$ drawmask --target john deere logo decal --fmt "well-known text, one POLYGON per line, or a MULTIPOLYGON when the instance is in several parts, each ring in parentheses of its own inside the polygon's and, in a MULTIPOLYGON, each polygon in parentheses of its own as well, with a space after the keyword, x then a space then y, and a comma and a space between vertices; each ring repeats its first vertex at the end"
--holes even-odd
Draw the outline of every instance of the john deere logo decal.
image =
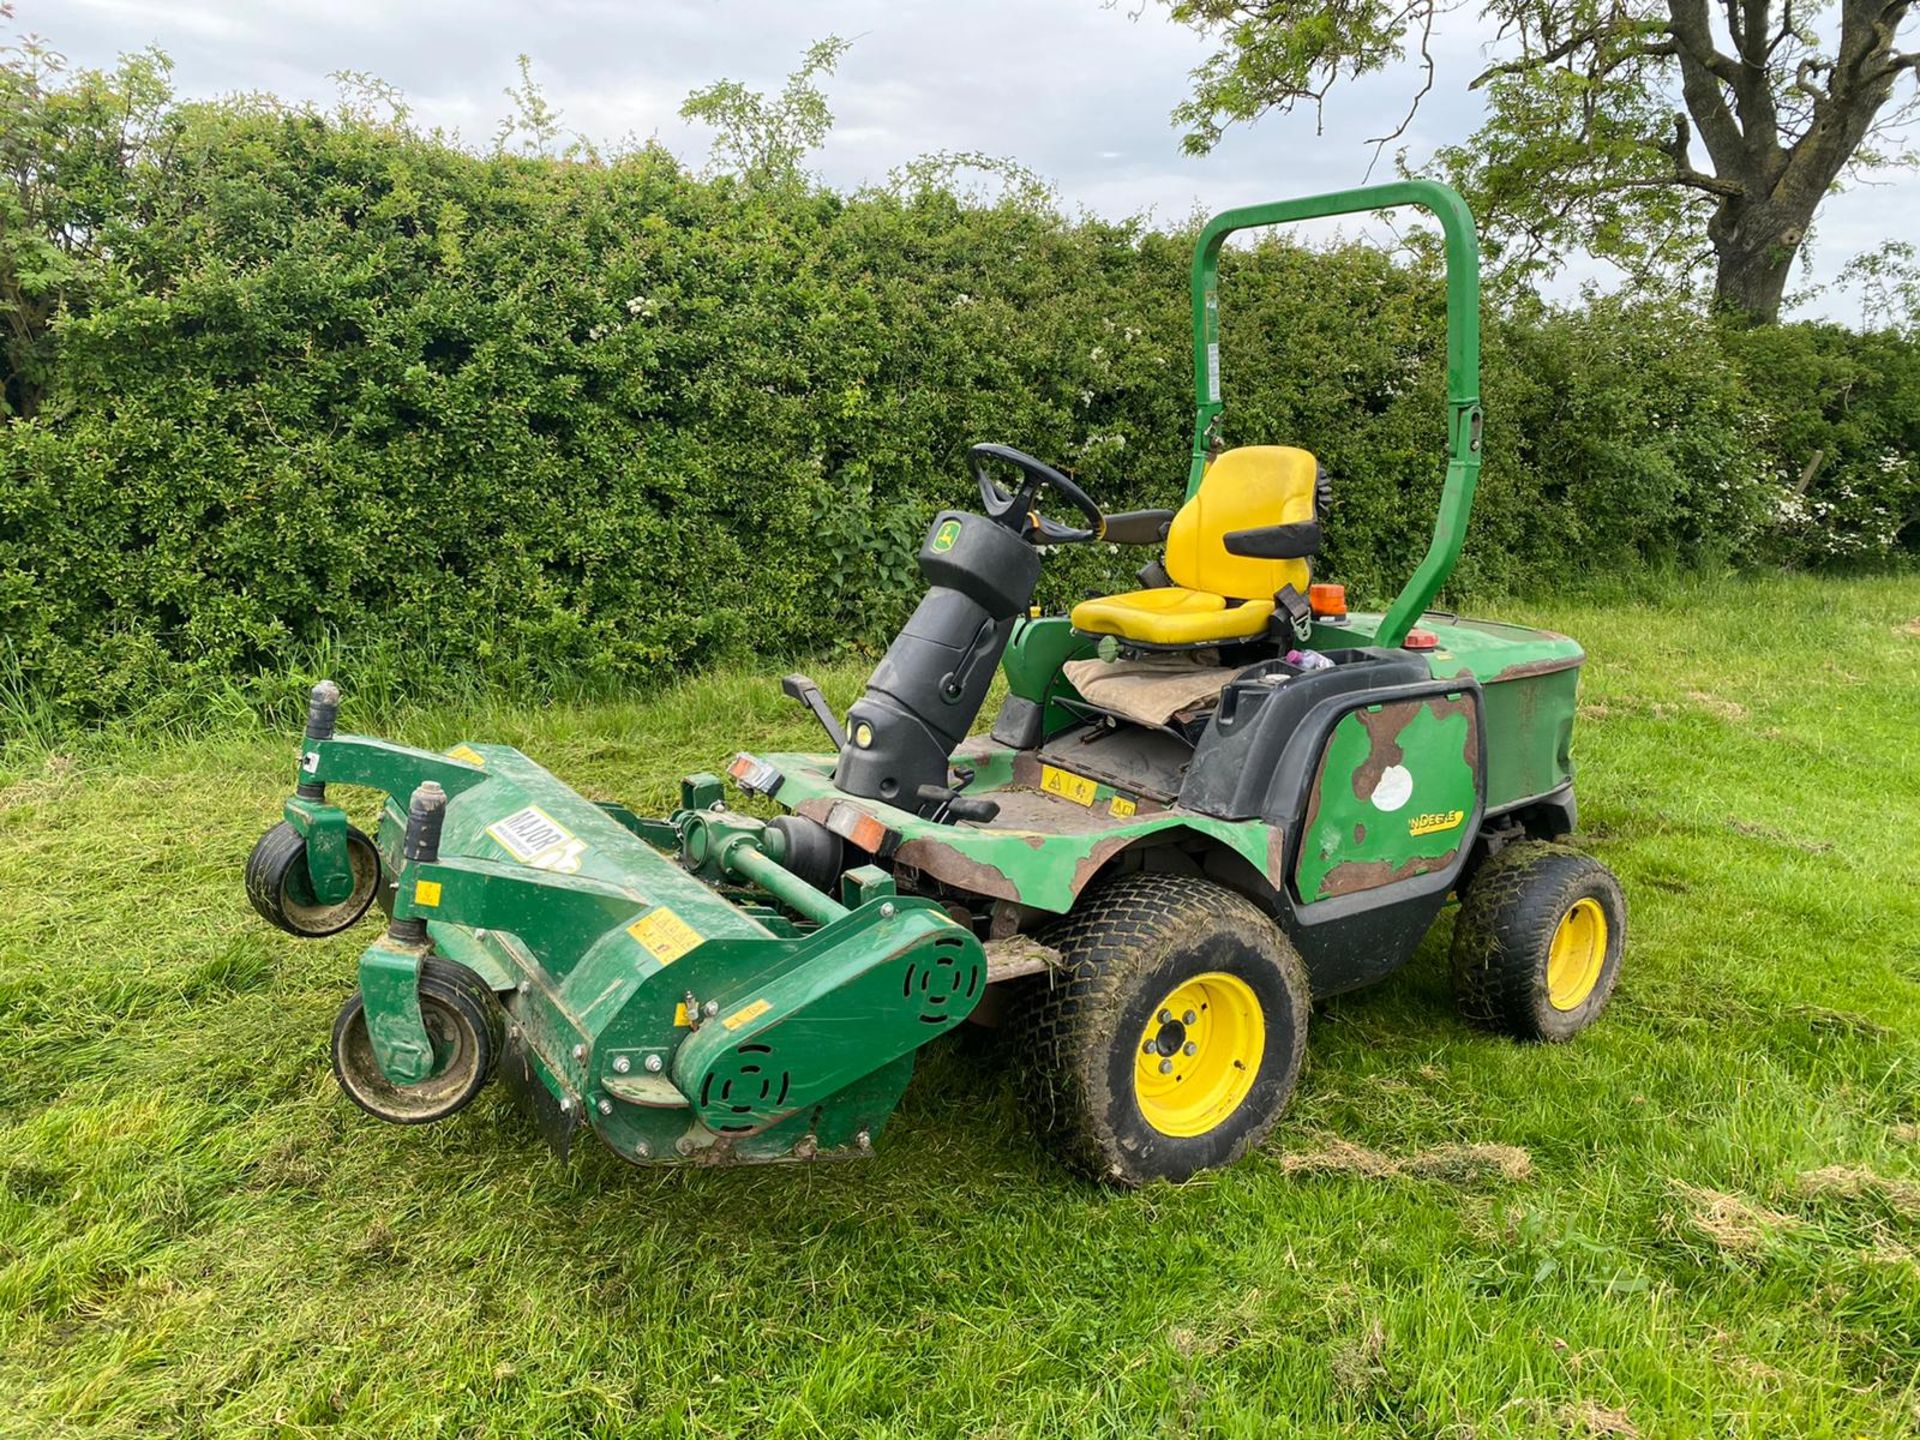
POLYGON ((1409 832, 1411 836, 1421 836, 1449 831, 1461 825, 1465 816, 1462 810, 1455 809, 1447 812, 1427 813, 1412 817, 1409 821, 1409 832))
POLYGON ((950 551, 956 542, 960 532, 961 526, 959 521, 950 519, 942 523, 936 533, 931 546, 932 551, 939 553, 950 551))

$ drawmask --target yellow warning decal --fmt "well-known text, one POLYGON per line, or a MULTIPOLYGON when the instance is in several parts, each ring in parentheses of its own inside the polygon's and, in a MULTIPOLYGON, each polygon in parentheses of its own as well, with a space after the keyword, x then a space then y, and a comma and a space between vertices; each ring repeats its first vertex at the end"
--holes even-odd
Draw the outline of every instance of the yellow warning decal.
POLYGON ((1458 809, 1449 811, 1422 814, 1409 818, 1409 834, 1414 837, 1448 831, 1457 827, 1464 821, 1464 812, 1458 809))
POLYGON ((1089 807, 1093 804, 1098 787, 1095 781, 1049 765, 1043 765, 1040 788, 1044 791, 1089 807))
POLYGON ((663 964, 670 964, 703 942, 703 936, 668 907, 661 906, 627 927, 627 933, 663 964))
POLYGON ((1117 818, 1126 818, 1134 816, 1137 812, 1137 803, 1132 799, 1119 795, 1114 795, 1111 800, 1108 809, 1111 816, 1117 818))
POLYGON ((772 1008, 769 1001, 763 998, 750 1003, 722 1020, 723 1026, 730 1031, 734 1031, 765 1014, 772 1008))
POLYGON ((477 766, 485 766, 485 757, 471 747, 463 743, 455 746, 444 753, 449 757, 477 766))
POLYGON ((437 907, 440 903, 442 886, 441 882, 425 880, 416 881, 414 896, 415 906, 430 908, 437 907))
POLYGON ((690 1027, 691 1022, 685 1002, 677 1003, 673 1024, 677 1027, 690 1027))

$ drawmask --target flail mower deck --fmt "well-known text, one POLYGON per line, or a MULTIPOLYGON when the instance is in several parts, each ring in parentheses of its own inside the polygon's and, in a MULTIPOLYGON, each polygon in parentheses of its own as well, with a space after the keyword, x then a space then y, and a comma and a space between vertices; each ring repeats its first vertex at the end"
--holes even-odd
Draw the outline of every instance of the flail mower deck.
POLYGON ((636 1163, 794 1160, 868 1153, 906 1087, 918 1048, 978 1013, 1009 1022, 1039 1129, 1079 1169, 1120 1184, 1179 1177, 1235 1158, 1271 1129, 1296 1084, 1312 999, 1375 982, 1407 962, 1450 894, 1462 899, 1452 947, 1456 991, 1469 1018, 1531 1039, 1567 1039, 1600 1013, 1617 978, 1626 924, 1620 887, 1602 865, 1556 843, 1574 827, 1570 742, 1581 649, 1565 636, 1428 612, 1463 540, 1480 460, 1476 257, 1471 217, 1451 190, 1408 183, 1227 212, 1204 229, 1192 268, 1197 415, 1187 497, 1179 510, 1106 515, 1072 480, 1033 457, 993 444, 969 452, 984 513, 942 512, 919 555, 928 591, 842 724, 804 676, 782 682, 829 737, 827 753, 736 756, 730 781, 782 811, 770 821, 730 808, 721 778, 693 774, 664 820, 586 800, 514 748, 467 742, 442 755, 337 732, 338 690, 314 689, 294 796, 247 862, 247 891, 260 914, 298 936, 337 934, 379 902, 389 919, 333 1029, 334 1070, 356 1104, 397 1124, 441 1120, 501 1075, 563 1151, 583 1126, 636 1163), (1435 540, 1385 614, 1347 614, 1339 587, 1309 583, 1331 487, 1310 453, 1290 446, 1221 447, 1217 265, 1225 236, 1244 227, 1413 203, 1440 218, 1448 257, 1449 457, 1435 540), (1143 546, 1142 588, 1045 616, 1030 607, 1044 546, 1098 540, 1143 546), (372 787, 388 797, 371 838, 330 797, 333 786, 372 787), (969 738, 998 666, 1010 692, 988 735, 969 738), (1042 489, 1072 504, 1085 524, 1062 525, 1037 510, 1042 489))

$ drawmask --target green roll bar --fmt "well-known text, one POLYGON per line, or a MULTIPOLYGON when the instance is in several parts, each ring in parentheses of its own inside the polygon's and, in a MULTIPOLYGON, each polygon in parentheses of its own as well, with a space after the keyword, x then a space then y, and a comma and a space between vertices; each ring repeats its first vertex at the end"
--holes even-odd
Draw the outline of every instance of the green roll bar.
POLYGON ((1473 217, 1459 194, 1435 181, 1407 180, 1373 187, 1233 209, 1216 216, 1202 229, 1191 270, 1196 396, 1196 417, 1187 495, 1190 499, 1200 486, 1223 407, 1220 391, 1218 261, 1227 236, 1245 228, 1408 206, 1424 207, 1438 219, 1443 230, 1447 292, 1448 465, 1433 537, 1423 559, 1381 621, 1373 643, 1397 647, 1449 577, 1463 544, 1477 483, 1482 447, 1482 415, 1479 393, 1479 290, 1477 241, 1473 217))

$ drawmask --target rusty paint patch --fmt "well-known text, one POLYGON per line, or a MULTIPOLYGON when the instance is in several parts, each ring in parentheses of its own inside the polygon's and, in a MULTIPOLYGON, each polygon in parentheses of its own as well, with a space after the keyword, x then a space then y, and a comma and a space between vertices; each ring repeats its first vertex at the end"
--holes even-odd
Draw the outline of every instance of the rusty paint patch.
POLYGON ((1275 826, 1270 830, 1267 847, 1266 878, 1277 892, 1284 890, 1286 882, 1285 845, 1285 832, 1283 827, 1275 826))
POLYGON ((1464 692, 1456 696, 1438 698, 1425 702, 1436 720, 1443 720, 1454 715, 1462 715, 1465 719, 1466 733, 1462 751, 1465 762, 1471 770, 1478 771, 1481 757, 1478 726, 1478 709, 1464 692))
POLYGON ((1359 845, 1364 843, 1366 838, 1367 830, 1365 825, 1360 823, 1356 823, 1353 832, 1355 845, 1359 845))
POLYGON ((1328 871, 1319 888, 1319 895, 1323 898, 1361 892, 1426 874, 1448 862, 1446 858, 1418 857, 1396 866, 1384 861, 1352 861, 1341 864, 1328 871))
POLYGON ((1351 779, 1354 796, 1362 801, 1370 799, 1386 770, 1404 760, 1404 752, 1397 738, 1418 710, 1417 702, 1398 702, 1381 706, 1378 710, 1363 708, 1351 712, 1367 734, 1369 747, 1367 758, 1353 772, 1351 779))
MULTIPOLYGON (((1553 657, 1516 663, 1503 668, 1490 677, 1482 678, 1483 685, 1500 683, 1558 673, 1568 670, 1577 670, 1583 665, 1585 656, 1577 657, 1553 657)), ((1552 636, 1556 640, 1566 640, 1561 636, 1552 636)))
POLYGON ((1088 854, 1077 862, 1072 873, 1071 888, 1076 897, 1108 861, 1126 849, 1135 837, 1129 836, 1111 836, 1096 842, 1088 854))
POLYGON ((968 892, 1013 901, 1021 899, 1019 889, 999 867, 967 857, 950 847, 930 839, 913 839, 902 844, 896 854, 897 863, 911 866, 943 883, 968 892))

